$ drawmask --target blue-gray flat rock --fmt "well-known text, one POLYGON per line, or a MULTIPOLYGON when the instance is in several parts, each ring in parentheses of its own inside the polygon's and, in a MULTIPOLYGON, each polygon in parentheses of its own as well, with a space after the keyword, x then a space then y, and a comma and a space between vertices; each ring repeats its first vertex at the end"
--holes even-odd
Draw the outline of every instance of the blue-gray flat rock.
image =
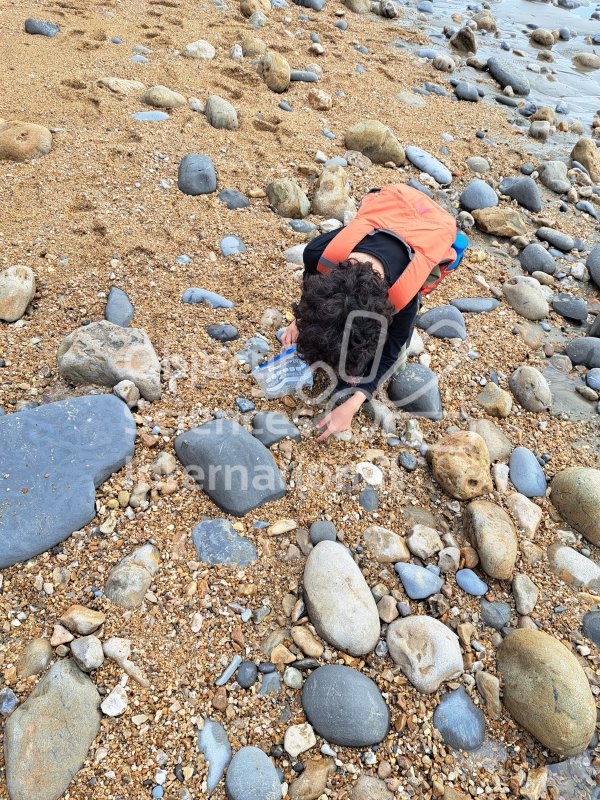
POLYGON ((488 590, 488 585, 482 580, 477 575, 473 570, 466 568, 468 569, 461 569, 456 572, 456 581, 459 587, 469 594, 476 596, 483 596, 488 590))
POLYGON ((589 368, 593 368, 600 367, 600 338, 588 337, 581 337, 567 343, 565 350, 567 355, 576 366, 582 364, 589 368))
POLYGON ((595 608, 588 612, 583 616, 582 625, 582 629, 585 636, 593 642, 598 647, 600 647, 600 609, 595 608))
POLYGON ((467 81, 460 81, 455 87, 454 91, 457 98, 460 100, 471 102, 479 102, 480 98, 477 88, 475 85, 467 81))
POLYGON ((517 201, 519 205, 533 212, 538 213, 542 208, 542 203, 539 189, 534 180, 530 177, 524 177, 520 178, 505 178, 501 183, 499 187, 499 191, 517 201))
POLYGON ((216 324, 207 326, 207 332, 210 337, 218 341, 225 342, 236 340, 239 336, 237 328, 231 324, 216 324))
POLYGON ((286 488, 272 455, 264 445, 234 421, 229 419, 218 419, 206 423, 178 436, 175 441, 175 451, 189 473, 217 506, 227 513, 240 517, 268 502, 279 499, 285 495, 286 488))
POLYGON ((213 308, 234 308, 235 304, 231 301, 214 292, 196 287, 191 287, 185 291, 182 298, 182 303, 191 304, 205 303, 209 305, 213 308))
POLYGON ((561 293, 554 297, 552 304, 553 309, 562 316, 567 319, 581 322, 587 320, 587 304, 584 298, 575 296, 568 293, 561 293))
POLYGON ((519 492, 527 497, 543 497, 546 491, 547 483, 543 470, 532 451, 524 447, 516 447, 511 456, 509 462, 509 476, 512 483, 519 492))
POLYGON ((290 70, 290 80, 298 82, 318 82, 318 75, 314 72, 310 71, 296 70, 290 70))
POLYGON ((249 206, 250 202, 242 193, 236 190, 228 189, 224 189, 219 193, 218 198, 220 200, 226 205, 229 210, 233 210, 245 208, 249 206))
POLYGON ((243 241, 237 235, 230 235, 223 238, 220 243, 221 251, 224 257, 228 257, 232 255, 240 254, 246 252, 246 247, 243 241))
POLYGON ((437 376, 433 371, 424 365, 417 363, 410 363, 393 378, 388 387, 388 396, 398 410, 435 420, 440 420, 443 416, 443 412, 437 376))
POLYGON ((455 306, 449 305, 433 308, 421 315, 417 320, 417 326, 437 338, 449 339, 454 338, 466 339, 467 335, 464 318, 461 313, 455 306))
POLYGON ((25 20, 25 31, 32 35, 41 35, 50 38, 54 38, 60 30, 59 26, 54 23, 33 18, 29 18, 25 20))
POLYGON ((241 567, 246 566, 257 558, 256 549, 251 542, 238 534, 233 528, 230 522, 224 519, 216 519, 214 520, 205 520, 195 527, 192 532, 192 539, 198 555, 201 561, 210 565, 225 564, 235 564, 241 567))
POLYGON ((548 227, 541 227, 536 232, 537 238, 547 242, 552 246, 564 252, 569 252, 574 248, 575 244, 573 238, 566 234, 548 227))
POLYGON ((124 327, 128 327, 134 316, 134 308, 126 293, 118 287, 112 286, 110 289, 108 298, 105 309, 105 319, 112 323, 124 327))
POLYGON ((492 602, 482 599, 480 608, 481 610, 481 616, 484 623, 497 630, 501 630, 510 624, 511 614, 511 607, 506 603, 496 602, 492 602))
POLYGON ((487 68, 492 77, 496 80, 503 89, 507 86, 511 86, 515 94, 522 96, 527 96, 530 92, 530 85, 527 79, 519 75, 515 75, 512 69, 495 57, 490 57, 487 62, 487 68))
POLYGON ((490 312, 496 309, 500 304, 499 300, 492 298, 458 298, 450 301, 450 304, 457 308, 463 313, 483 313, 490 312))
POLYGON ((48 550, 91 521, 95 515, 95 489, 133 457, 135 436, 135 423, 125 403, 111 395, 93 395, 58 402, 0 417, 0 475, 8 476, 0 480, 0 569, 24 561, 48 550))
POLYGON ((335 526, 331 521, 325 520, 317 520, 310 526, 310 537, 311 543, 315 546, 322 541, 336 541, 337 537, 337 534, 335 526))
POLYGON ((395 565, 395 569, 400 578, 405 591, 409 598, 415 600, 425 599, 440 591, 443 584, 442 579, 431 570, 411 563, 404 563, 400 562, 395 565))
POLYGON ((547 250, 541 244, 533 243, 524 248, 519 257, 519 261, 523 269, 530 274, 537 271, 543 272, 549 275, 553 275, 557 270, 557 264, 547 250))
POLYGON ((452 175, 449 169, 443 165, 440 161, 427 152, 420 148, 415 146, 410 146, 405 149, 405 154, 408 159, 415 167, 431 176, 441 185, 449 185, 452 181, 452 175))
POLYGON ((473 702, 466 692, 465 687, 461 686, 456 690, 444 695, 434 712, 433 723, 440 732, 445 743, 452 748, 459 751, 472 751, 477 749, 482 745, 485 738, 485 723, 482 711, 473 702))
POLYGON ((208 764, 207 789, 210 796, 220 781, 227 766, 230 762, 232 753, 225 729, 219 722, 208 719, 204 723, 203 729, 198 734, 197 745, 199 750, 204 756, 208 764))
POLYGON ((178 173, 178 187, 184 194, 195 196, 215 192, 217 187, 217 180, 214 166, 209 156, 202 154, 190 154, 183 157, 180 163, 178 173))
POLYGON ((264 445, 269 448, 279 441, 288 438, 294 441, 300 441, 300 431, 285 415, 275 412, 258 412, 252 420, 253 434, 264 445))
POLYGON ((258 674, 258 670, 256 664, 250 661, 243 661, 239 668, 236 675, 236 680, 241 687, 247 689, 254 685, 256 682, 258 674))
POLYGON ((366 676, 356 670, 340 665, 327 665, 315 670, 306 680, 302 694, 302 703, 306 716, 317 733, 331 744, 353 747, 366 747, 382 741, 388 733, 390 718, 389 710, 376 684, 366 676))
POLYGON ((233 756, 226 775, 226 788, 230 800, 281 800, 281 785, 275 767, 267 755, 257 747, 244 747, 233 756))
POLYGON ((473 179, 465 188, 460 196, 460 204, 464 210, 471 211, 483 208, 496 207, 499 202, 497 194, 491 186, 481 179, 473 179))

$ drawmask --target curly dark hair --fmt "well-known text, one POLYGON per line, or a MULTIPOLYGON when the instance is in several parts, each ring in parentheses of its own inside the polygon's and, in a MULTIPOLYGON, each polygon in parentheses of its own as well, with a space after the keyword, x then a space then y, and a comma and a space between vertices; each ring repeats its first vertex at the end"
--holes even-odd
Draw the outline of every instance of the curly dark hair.
MULTIPOLYGON (((383 317, 389 326, 395 309, 388 299, 388 287, 382 276, 375 272, 371 263, 348 259, 327 275, 315 274, 305 274, 302 297, 299 303, 293 305, 298 329, 297 349, 301 358, 310 364, 322 360, 334 369, 338 368, 347 318, 352 311, 368 311, 383 317)), ((355 376, 361 376, 374 358, 381 333, 381 324, 378 320, 367 317, 359 317, 353 321, 349 338, 345 366, 346 373, 355 376)))

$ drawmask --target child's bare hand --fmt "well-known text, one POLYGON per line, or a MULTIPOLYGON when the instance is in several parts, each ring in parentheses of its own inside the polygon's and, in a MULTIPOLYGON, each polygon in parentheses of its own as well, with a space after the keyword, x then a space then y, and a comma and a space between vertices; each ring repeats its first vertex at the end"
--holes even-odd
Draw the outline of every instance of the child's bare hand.
POLYGON ((286 329, 283 335, 281 340, 282 344, 285 348, 289 348, 296 344, 298 337, 298 330, 296 320, 293 320, 290 324, 286 329))

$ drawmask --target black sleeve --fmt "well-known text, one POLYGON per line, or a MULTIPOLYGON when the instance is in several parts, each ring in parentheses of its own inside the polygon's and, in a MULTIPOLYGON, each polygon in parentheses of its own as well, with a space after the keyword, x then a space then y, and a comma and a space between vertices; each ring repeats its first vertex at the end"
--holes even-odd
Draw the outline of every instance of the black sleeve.
POLYGON ((334 229, 336 230, 317 236, 308 243, 303 252, 303 258, 305 269, 308 273, 316 273, 319 260, 326 247, 339 231, 341 229, 334 229))
MULTIPOLYGON (((419 308, 419 295, 417 295, 408 305, 394 316, 388 331, 388 336, 382 351, 381 359, 374 378, 368 383, 358 385, 356 389, 366 394, 369 398, 381 384, 389 371, 396 361, 404 344, 408 344, 413 332, 419 308)), ((367 374, 371 373, 369 368, 367 374)))

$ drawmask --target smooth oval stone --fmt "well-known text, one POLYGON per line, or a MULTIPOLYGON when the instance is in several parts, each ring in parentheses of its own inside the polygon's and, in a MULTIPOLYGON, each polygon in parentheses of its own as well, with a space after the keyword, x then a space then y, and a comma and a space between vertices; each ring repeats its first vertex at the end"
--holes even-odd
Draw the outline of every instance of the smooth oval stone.
POLYGON ((336 527, 333 523, 327 520, 319 520, 312 523, 310 530, 310 537, 311 543, 315 546, 322 541, 336 541, 337 537, 336 527))
POLYGON ((178 187, 183 193, 193 196, 215 192, 217 187, 217 180, 214 166, 209 156, 204 154, 188 154, 182 158, 179 166, 178 175, 178 187))
POLYGON ((588 371, 585 377, 586 382, 587 386, 595 390, 600 390, 600 368, 595 368, 588 371))
POLYGON ((281 800, 281 784, 275 767, 267 755, 257 747, 244 747, 233 756, 226 775, 226 787, 230 800, 281 800))
POLYGON ((541 196, 538 188, 534 180, 530 177, 522 178, 505 178, 501 183, 498 190, 503 194, 515 199, 519 205, 533 212, 538 213, 542 208, 541 196))
POLYGON ((547 482, 543 471, 536 457, 531 450, 524 447, 517 447, 511 455, 509 463, 509 475, 510 479, 517 491, 529 498, 534 497, 544 497, 547 487, 547 482))
POLYGON ((459 310, 454 305, 446 305, 433 308, 421 315, 417 321, 417 326, 437 338, 445 338, 450 339, 455 338, 466 339, 467 335, 464 318, 459 310))
POLYGON ((567 319, 581 322, 587 320, 587 304, 584 298, 579 297, 566 293, 562 293, 554 297, 552 304, 553 309, 562 316, 567 319))
POLYGON ((306 220, 293 219, 288 221, 289 226, 296 232, 301 233, 310 233, 317 230, 317 226, 313 223, 306 220))
POLYGON ((481 602, 481 616, 484 623, 498 630, 501 630, 510 624, 511 614, 510 606, 506 603, 496 602, 491 602, 484 599, 481 602))
POLYGON ((576 203, 576 209, 582 211, 586 213, 595 219, 598 219, 598 215, 593 205, 588 201, 580 201, 576 203))
POLYGON ((60 30, 59 26, 51 22, 31 18, 25 19, 25 30, 28 34, 35 35, 41 35, 50 38, 54 38, 60 30))
POLYGON ((243 241, 237 235, 230 235, 223 238, 220 243, 220 246, 223 256, 228 257, 232 255, 240 254, 246 252, 246 247, 243 241))
POLYGON ((254 685, 257 679, 258 671, 256 664, 250 661, 246 661, 241 663, 237 672, 236 677, 237 683, 243 688, 247 689, 254 685))
POLYGON ((140 63, 147 63, 150 61, 147 57, 140 54, 133 54, 131 58, 132 63, 133 62, 140 63))
POLYGON ((369 513, 378 509, 379 505, 379 497, 375 488, 371 486, 366 486, 361 492, 359 496, 359 503, 363 509, 369 513))
POLYGON ((133 118, 139 121, 145 121, 154 122, 163 121, 169 119, 169 114, 165 112, 159 111, 144 111, 140 112, 136 112, 132 114, 133 118))
POLYGON ((500 304, 499 300, 492 298, 461 298, 449 301, 451 305, 457 308, 463 313, 486 313, 495 310, 500 304))
POLYGON ((594 609, 584 614, 582 622, 582 630, 585 636, 596 644, 597 647, 600 647, 600 609, 594 609))
POLYGON ((396 408, 402 411, 436 420, 440 420, 443 416, 442 406, 438 380, 434 372, 424 365, 417 363, 409 363, 404 369, 396 374, 388 386, 388 396, 396 408))
POLYGON ((307 718, 318 734, 330 743, 350 747, 367 747, 382 741, 388 733, 390 718, 389 710, 376 684, 366 676, 356 670, 340 665, 325 665, 314 671, 306 680, 302 694, 302 704, 307 718))
POLYGON ((511 86, 515 94, 522 96, 527 96, 530 92, 530 86, 529 81, 525 78, 514 74, 508 66, 495 57, 490 57, 487 62, 487 67, 488 71, 492 76, 500 85, 503 89, 507 86, 511 86))
POLYGON ((472 751, 477 749, 482 745, 485 738, 485 723, 482 711, 473 702, 466 692, 465 687, 461 686, 456 690, 444 695, 434 712, 433 723, 440 732, 445 743, 453 749, 461 751, 472 751))
POLYGON ((307 82, 318 82, 318 75, 314 72, 310 71, 294 70, 290 70, 290 81, 307 82))
POLYGON ((462 208, 470 212, 478 209, 496 207, 499 202, 497 194, 491 186, 481 179, 473 179, 465 188, 460 196, 460 203, 462 208))
POLYGON ((536 236, 540 239, 547 242, 554 247, 564 252, 568 252, 574 248, 575 243, 572 237, 566 234, 548 227, 541 227, 536 232, 536 236))
POLYGON ((479 578, 475 572, 470 569, 463 569, 456 572, 456 581, 460 588, 469 594, 476 596, 482 596, 487 592, 489 587, 484 581, 479 578))
POLYGON ((293 110, 292 106, 291 106, 287 103, 283 101, 280 101, 278 105, 279 108, 287 112, 292 112, 293 110))
POLYGON ((134 316, 134 308, 126 293, 117 287, 113 286, 110 289, 109 295, 105 309, 105 319, 114 324, 124 327, 128 327, 134 316))
POLYGON ((342 19, 343 20, 339 20, 334 23, 334 27, 335 27, 343 31, 347 29, 348 25, 347 21, 342 19))
POLYGON ((457 98, 460 100, 471 102, 479 102, 480 96, 477 87, 468 81, 460 81, 455 87, 454 91, 457 98))
POLYGON ((421 171, 425 172, 435 179, 441 185, 449 185, 452 181, 452 173, 442 163, 420 147, 410 146, 405 151, 405 155, 412 164, 421 171))
POLYGON ((442 579, 432 571, 423 567, 410 563, 404 563, 400 562, 395 565, 395 570, 400 577, 403 586, 406 593, 410 599, 417 600, 425 599, 440 591, 443 584, 442 579))
POLYGON ((210 337, 218 341, 225 342, 235 340, 240 336, 237 329, 234 325, 228 324, 216 324, 207 326, 207 332, 210 337))
POLYGON ((231 210, 245 208, 249 206, 250 202, 242 193, 236 190, 228 189, 224 189, 218 194, 218 199, 225 203, 228 209, 231 210))
POLYGON ((538 244, 529 244, 521 253, 519 257, 519 261, 523 269, 530 274, 537 271, 543 272, 549 275, 554 275, 557 270, 557 265, 552 257, 545 248, 538 244))
POLYGON ((434 59, 437 55, 437 51, 431 48, 419 48, 416 52, 417 57, 421 58, 425 58, 430 60, 434 59))
POLYGON ((188 304, 192 304, 205 303, 209 305, 213 308, 235 308, 234 302, 228 300, 220 295, 211 291, 196 287, 191 287, 184 292, 182 302, 188 304))
POLYGON ((324 540, 318 543, 308 556, 303 577, 305 601, 309 616, 319 635, 336 648, 353 656, 365 655, 374 649, 380 634, 380 621, 374 598, 361 572, 346 547, 336 542, 324 540))
POLYGON ((197 743, 198 750, 203 754, 208 764, 207 788, 209 795, 216 788, 227 766, 231 760, 231 747, 225 730, 219 722, 207 719, 202 729, 198 734, 197 743))

